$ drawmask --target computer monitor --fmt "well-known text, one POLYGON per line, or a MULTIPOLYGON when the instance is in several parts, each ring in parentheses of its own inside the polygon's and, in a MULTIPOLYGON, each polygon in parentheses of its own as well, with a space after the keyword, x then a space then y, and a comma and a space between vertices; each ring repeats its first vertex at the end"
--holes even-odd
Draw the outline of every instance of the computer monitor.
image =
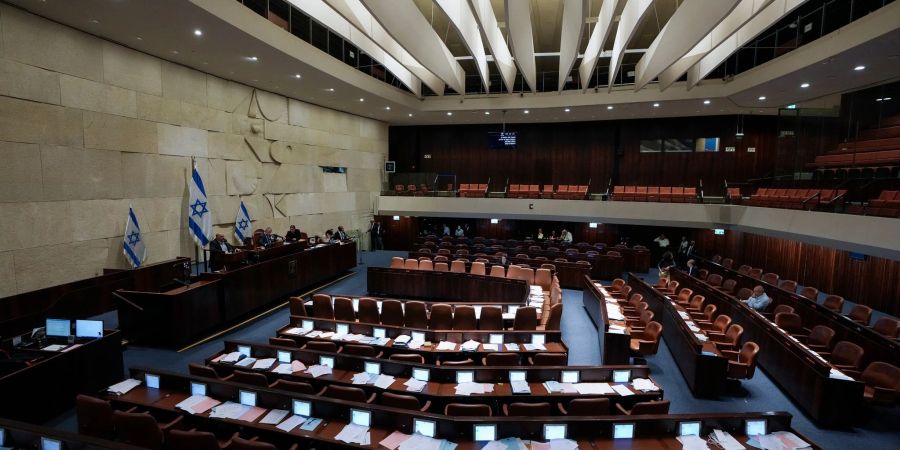
POLYGON ((634 431, 635 423, 614 423, 613 426, 613 439, 630 439, 634 437, 634 431))
POLYGON ((160 385, 160 376, 152 374, 147 373, 149 374, 145 374, 145 383, 148 388, 159 389, 160 385))
POLYGON ((81 338, 99 338, 103 337, 103 321, 85 320, 76 320, 76 337, 81 338))
POLYGON ((368 411, 356 409, 351 409, 351 423, 361 426, 367 427, 371 427, 371 413, 368 411))
POLYGON ((412 341, 423 342, 425 341, 425 333, 423 332, 412 332, 411 335, 411 339, 412 341))
POLYGON ((474 371, 457 371, 456 376, 456 381, 459 385, 459 383, 469 383, 474 381, 474 371))
POLYGON ((45 437, 41 437, 41 450, 62 450, 62 441, 45 437))
POLYGON ((701 421, 688 421, 684 422, 679 422, 679 436, 699 436, 701 429, 701 421))
POLYGON ((376 362, 365 362, 364 365, 364 372, 370 374, 380 374, 381 372, 381 367, 380 363, 376 362))
POLYGON ((307 417, 311 417, 311 402, 302 400, 293 400, 293 414, 300 416, 307 417))
POLYGON ((246 406, 256 406, 257 397, 257 393, 253 391, 239 390, 239 403, 246 406))
POLYGON ((314 322, 311 320, 302 320, 301 323, 301 328, 310 330, 314 329, 314 322))
POLYGON ((334 357, 322 356, 320 356, 319 361, 320 365, 329 367, 333 369, 335 360, 334 357))
POLYGON ((292 359, 290 351, 277 351, 277 356, 278 362, 283 363, 291 363, 292 359))
POLYGON ((489 337, 489 343, 494 344, 503 344, 504 342, 504 335, 502 334, 490 334, 489 337))
POLYGON ((374 328, 373 329, 373 337, 381 339, 386 337, 386 331, 384 328, 376 327, 374 328))
POLYGON ((191 382, 191 395, 196 395, 205 396, 206 394, 206 383, 191 382))
POLYGON ((517 311, 519 307, 518 305, 510 305, 507 310, 509 314, 515 314, 517 311))
POLYGON ((625 383, 630 381, 631 375, 630 370, 613 370, 613 382, 620 383, 625 383))
POLYGON ((0 445, 4 446, 8 445, 6 443, 6 430, 2 428, 0 428, 0 445))
POLYGON ((251 346, 241 345, 239 346, 238 346, 237 350, 240 354, 248 357, 251 356, 251 346))
POLYGON ((425 382, 429 381, 429 376, 430 374, 429 369, 421 368, 413 368, 412 371, 413 378, 420 381, 425 381, 425 382))
POLYGON ((482 442, 491 441, 497 440, 497 424, 475 424, 474 427, 474 440, 482 442))
POLYGON ((67 337, 71 335, 71 321, 64 319, 53 319, 47 318, 45 328, 46 336, 51 337, 67 337))
POLYGON ((414 419, 414 433, 418 433, 423 435, 429 437, 433 438, 435 434, 436 430, 436 423, 435 421, 420 419, 414 419))
POLYGON ((526 381, 526 371, 510 371, 509 374, 509 380, 510 382, 517 381, 526 381))
POLYGON ((561 382, 566 383, 579 383, 580 375, 579 371, 561 371, 561 382))
POLYGON ((348 324, 337 324, 336 327, 336 333, 339 334, 348 334, 350 329, 348 324))
POLYGON ((747 420, 745 424, 745 432, 746 436, 754 436, 763 435, 767 434, 767 424, 765 419, 758 420, 747 420))
POLYGON ((558 439, 566 439, 567 435, 567 428, 566 424, 544 424, 544 440, 546 441, 558 439))
POLYGON ((541 345, 545 344, 546 338, 545 334, 532 334, 531 339, 531 343, 535 345, 541 345))

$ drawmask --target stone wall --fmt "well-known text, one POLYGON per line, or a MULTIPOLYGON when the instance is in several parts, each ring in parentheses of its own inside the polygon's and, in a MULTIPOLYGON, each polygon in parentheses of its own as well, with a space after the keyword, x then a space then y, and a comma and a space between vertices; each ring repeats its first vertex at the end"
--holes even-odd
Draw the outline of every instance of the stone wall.
POLYGON ((194 256, 194 244, 186 229, 187 181, 190 175, 191 157, 195 157, 207 189, 215 228, 234 241, 233 223, 240 200, 245 201, 256 228, 271 226, 280 235, 292 224, 317 235, 340 224, 348 230, 366 230, 382 180, 381 165, 387 154, 387 124, 301 102, 177 65, 0 4, 0 297, 92 276, 107 268, 127 268, 121 248, 128 206, 134 206, 148 247, 148 263, 178 256, 194 256), (324 174, 319 165, 348 167, 347 174, 324 174))

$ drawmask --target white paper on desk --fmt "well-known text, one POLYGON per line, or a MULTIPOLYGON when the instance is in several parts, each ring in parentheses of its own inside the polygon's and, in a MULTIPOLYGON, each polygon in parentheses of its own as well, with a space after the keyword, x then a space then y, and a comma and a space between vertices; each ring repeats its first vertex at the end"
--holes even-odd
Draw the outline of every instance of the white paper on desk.
POLYGON ((176 405, 176 408, 181 409, 192 414, 200 414, 221 403, 219 401, 203 395, 192 395, 176 405))
POLYGON ((364 445, 367 440, 367 436, 369 433, 369 427, 367 427, 350 423, 344 426, 344 428, 333 438, 336 440, 348 443, 352 443, 364 445))
POLYGON ((323 333, 322 331, 318 330, 314 330, 309 332, 306 334, 306 337, 311 338, 315 338, 320 337, 323 333))
POLYGON ((306 421, 306 417, 301 416, 297 415, 293 415, 285 421, 280 423, 276 428, 286 432, 289 432, 296 427, 302 423, 306 421))
POLYGON ((835 379, 848 380, 853 380, 853 379, 837 369, 831 367, 829 375, 829 378, 835 379))
POLYGON ((456 348, 457 344, 452 342, 446 341, 442 341, 437 345, 436 349, 439 350, 456 350, 456 348))
POLYGON ((51 345, 41 348, 41 350, 46 351, 57 352, 65 348, 67 346, 63 345, 56 344, 52 345, 51 345))
POLYGON ((513 394, 530 394, 531 392, 530 386, 528 382, 520 380, 521 381, 511 381, 510 386, 513 394))
POLYGON ((574 386, 580 395, 604 395, 616 393, 608 383, 576 383, 574 386))
POLYGON ((234 363, 238 361, 242 356, 243 355, 239 352, 231 352, 223 356, 221 359, 221 362, 226 363, 234 363))
POLYGON ((441 442, 440 440, 434 439, 417 433, 411 436, 398 446, 398 450, 439 450, 441 442))
POLYGON ((632 385, 635 390, 644 391, 658 391, 661 389, 653 383, 650 379, 636 378, 632 381, 632 385))
POLYGON ((706 440, 694 435, 689 435, 685 436, 680 436, 676 438, 682 445, 683 450, 709 450, 706 440))
POLYGON ((409 349, 417 349, 421 348, 424 344, 424 341, 411 341, 407 343, 409 349))
POLYGON ((301 362, 297 360, 293 360, 291 363, 291 369, 294 373, 299 372, 306 369, 306 365, 301 362))
POLYGON ((302 335, 307 333, 311 331, 310 329, 294 327, 287 329, 283 331, 283 333, 291 335, 302 335))
POLYGON ((142 384, 141 380, 134 379, 126 379, 107 388, 107 391, 115 395, 123 395, 127 393, 134 388, 142 384))
POLYGON ((499 344, 485 343, 483 346, 484 350, 489 351, 499 351, 499 344))
POLYGON ((318 337, 319 337, 324 339, 329 338, 335 335, 335 333, 330 331, 325 331, 327 332, 321 332, 318 337))
POLYGON ((289 412, 288 410, 273 409, 266 414, 259 422, 261 424, 269 424, 274 425, 279 423, 286 417, 289 412))
POLYGON ((548 442, 550 450, 578 450, 578 445, 576 441, 568 439, 553 439, 548 442))
POLYGON ((407 386, 407 391, 414 392, 421 392, 427 384, 427 382, 414 379, 415 378, 410 378, 403 384, 407 386))
POLYGON ((273 374, 274 373, 285 374, 289 374, 293 373, 293 371, 291 365, 292 364, 282 363, 272 369, 273 374))
POLYGON ((352 379, 352 384, 368 384, 372 381, 379 376, 376 374, 371 374, 364 372, 360 373, 355 373, 352 379))
POLYGON ((537 351, 535 350, 545 351, 546 347, 542 344, 531 344, 527 343, 523 345, 526 351, 537 351))
POLYGON ((344 334, 332 334, 330 337, 331 340, 340 341, 340 340, 344 340, 350 335, 344 334))
POLYGON ((386 389, 394 383, 395 377, 388 375, 380 374, 374 382, 374 386, 382 389, 386 389))
POLYGON ((621 396, 627 396, 634 395, 634 393, 626 386, 621 384, 617 384, 612 386, 612 389, 621 396))
POLYGON ((256 361, 252 367, 254 369, 261 369, 265 370, 271 368, 275 363, 275 358, 263 358, 265 359, 260 359, 256 361))
POLYGON ((695 337, 702 342, 706 342, 708 339, 708 337, 701 333, 695 333, 695 337))
POLYGON ((791 432, 782 431, 764 435, 756 436, 757 441, 764 450, 789 450, 806 449, 811 447, 810 444, 804 441, 791 432))
POLYGON ((469 340, 460 345, 460 349, 463 351, 477 351, 481 344, 480 342, 472 340, 469 340))
POLYGON ((485 445, 481 450, 528 450, 524 443, 520 438, 514 437, 509 438, 505 438, 498 441, 492 441, 485 445))
POLYGON ((409 335, 400 335, 395 338, 394 337, 395 342, 400 344, 407 343, 412 339, 409 335))
POLYGON ((456 395, 467 396, 473 394, 483 394, 485 393, 483 385, 480 383, 470 382, 465 383, 460 383, 456 385, 455 390, 456 395))
POLYGON ((310 374, 313 378, 317 378, 320 376, 332 373, 332 368, 327 366, 321 365, 314 365, 307 368, 306 373, 310 374))
POLYGON ((249 357, 247 357, 235 363, 236 366, 244 367, 248 367, 249 366, 257 361, 255 358, 249 357))
POLYGON ((389 450, 393 450, 397 448, 407 440, 411 438, 411 435, 408 435, 399 431, 395 431, 389 435, 378 444, 385 447, 389 450))
POLYGON ((250 410, 250 406, 245 405, 231 401, 218 405, 212 409, 209 416, 213 418, 237 419, 250 410))
POLYGON ((519 348, 518 344, 514 343, 507 343, 503 345, 507 351, 517 351, 520 349, 519 348))

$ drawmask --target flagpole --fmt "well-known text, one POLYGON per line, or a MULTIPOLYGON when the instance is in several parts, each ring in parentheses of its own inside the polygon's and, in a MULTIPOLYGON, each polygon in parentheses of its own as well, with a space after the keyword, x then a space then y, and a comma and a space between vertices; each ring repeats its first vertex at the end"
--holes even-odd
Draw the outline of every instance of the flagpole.
MULTIPOLYGON (((194 239, 195 245, 195 259, 194 257, 195 264, 194 264, 196 271, 195 275, 200 276, 200 265, 199 246, 194 239)), ((191 175, 196 166, 195 156, 191 156, 191 160, 192 164, 191 169, 191 175)))

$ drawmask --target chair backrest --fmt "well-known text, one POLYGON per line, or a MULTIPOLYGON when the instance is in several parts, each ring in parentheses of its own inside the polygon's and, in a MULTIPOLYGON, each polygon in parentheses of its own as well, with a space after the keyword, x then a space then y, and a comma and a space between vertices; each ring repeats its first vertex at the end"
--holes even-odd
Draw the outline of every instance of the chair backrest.
POLYGON ((519 271, 522 270, 519 266, 515 265, 510 265, 507 270, 506 277, 506 278, 513 279, 519 279, 519 271))
POLYGON ((268 381, 265 375, 261 373, 241 371, 242 370, 235 370, 230 380, 228 380, 233 382, 263 387, 268 387, 268 381))
POLYGON ((445 255, 438 255, 434 257, 433 260, 434 263, 445 262, 445 263, 449 261, 448 257, 445 255))
POLYGON ((433 330, 451 330, 453 323, 453 311, 451 306, 447 304, 434 304, 431 308, 431 314, 429 324, 429 328, 433 330))
POLYGON ((747 275, 751 278, 756 279, 758 280, 762 278, 763 270, 759 268, 753 268, 748 271, 747 275))
POLYGON ((755 371, 757 358, 760 349, 759 345, 751 341, 747 341, 742 347, 737 357, 738 362, 749 365, 745 373, 745 378, 752 378, 755 371))
POLYGON ((377 352, 375 348, 370 345, 362 344, 358 344, 348 343, 343 346, 340 353, 357 356, 369 357, 373 357, 377 356, 377 352))
POLYGON ((521 307, 516 310, 513 327, 514 330, 535 330, 537 326, 537 313, 535 307, 528 306, 526 307, 521 307))
POLYGON ((367 402, 367 397, 365 391, 361 388, 349 386, 333 385, 330 384, 325 386, 321 392, 318 395, 325 397, 338 399, 363 403, 367 402))
POLYGON ((188 367, 190 375, 195 376, 205 377, 207 378, 218 379, 219 377, 215 370, 211 367, 207 366, 203 364, 193 363, 189 363, 188 367))
POLYGON ((104 400, 89 396, 79 394, 76 398, 76 412, 78 423, 78 433, 106 439, 111 439, 114 433, 113 416, 113 409, 109 401, 104 400))
POLYGON ((476 275, 484 275, 486 274, 485 263, 476 261, 471 264, 470 273, 476 275))
POLYGON ((441 272, 449 272, 449 267, 447 262, 435 262, 434 265, 434 271, 441 272))
POLYGON ((334 311, 330 295, 320 294, 314 294, 312 298, 313 302, 313 312, 312 316, 316 318, 320 318, 332 320, 334 319, 334 311))
POLYGON ((701 295, 694 295, 690 302, 689 307, 690 308, 696 310, 700 310, 702 309, 705 302, 705 296, 701 295))
POLYGON ((502 309, 497 306, 486 306, 482 307, 478 321, 478 330, 502 330, 503 326, 502 309))
POLYGON ((701 280, 706 280, 709 275, 709 271, 706 269, 700 269, 698 272, 697 278, 698 278, 701 280))
POLYGON ((835 335, 835 331, 831 328, 823 325, 816 325, 811 330, 807 340, 807 344, 824 347, 828 352, 831 348, 832 341, 835 335))
POLYGON ((434 266, 432 260, 428 259, 423 259, 419 261, 419 270, 428 271, 432 271, 434 270, 434 266))
POLYGON ((851 320, 867 325, 871 318, 872 313, 872 309, 868 306, 856 304, 851 310, 848 315, 851 320))
POLYGON ((381 323, 385 325, 396 326, 403 326, 404 322, 404 315, 402 303, 398 300, 391 299, 382 301, 381 318, 381 323))
POLYGON ((214 433, 203 431, 190 431, 173 429, 168 432, 167 441, 167 448, 174 450, 221 450, 217 438, 214 433))
POLYGON ((670 404, 670 400, 661 400, 657 401, 639 402, 634 405, 630 411, 630 415, 664 414, 667 414, 669 409, 670 404))
POLYGON ((228 450, 278 450, 273 444, 255 440, 254 441, 243 439, 239 437, 233 437, 228 446, 228 450))
POLYGON ((287 338, 273 337, 269 337, 269 344, 272 345, 288 347, 298 347, 297 343, 293 339, 287 338))
POLYGON ((752 295, 752 291, 748 288, 741 288, 737 291, 736 296, 738 299, 743 300, 749 299, 752 295))
POLYGON ((648 308, 646 308, 640 313, 639 322, 644 326, 645 326, 654 319, 654 312, 648 308))
POLYGON ((836 295, 827 295, 823 302, 823 306, 829 309, 838 313, 841 313, 844 301, 843 297, 836 295))
POLYGON ((712 262, 716 263, 720 263, 722 259, 721 255, 714 255, 711 259, 712 262))
POLYGON ((391 261, 390 268, 397 269, 403 268, 404 266, 404 259, 401 257, 392 257, 391 261))
POLYGON ((725 334, 725 338, 727 339, 728 343, 734 346, 738 345, 742 336, 744 330, 742 326, 737 324, 730 324, 725 334))
POLYGON ((797 282, 792 280, 782 280, 779 286, 780 289, 793 293, 795 293, 797 288, 797 282))
POLYGON ((730 258, 726 258, 722 260, 721 265, 726 268, 732 268, 734 260, 730 258))
POLYGON ((876 361, 869 364, 860 376, 860 380, 864 382, 869 386, 874 387, 891 390, 895 391, 895 396, 900 389, 900 368, 885 362, 880 361, 876 361))
POLYGON ((790 333, 790 332, 799 330, 803 328, 802 318, 797 314, 790 312, 783 312, 775 315, 775 324, 780 328, 790 333))
POLYGON ((545 330, 550 331, 556 331, 560 330, 562 313, 563 313, 563 303, 558 303, 550 306, 549 316, 544 328, 545 330))
POLYGON ((310 395, 314 395, 315 391, 312 385, 306 382, 286 380, 279 378, 268 387, 273 389, 290 391, 291 392, 310 395))
POLYGON ((534 403, 515 402, 508 404, 506 410, 509 416, 549 416, 552 412, 550 403, 546 402, 534 403))
POLYGON ((723 333, 731 323, 732 319, 727 315, 721 313, 715 320, 712 325, 712 330, 723 333))
POLYGON ((774 273, 765 273, 764 275, 763 273, 761 280, 766 283, 777 286, 779 279, 779 275, 774 273))
POLYGON ((360 323, 377 324, 381 323, 380 314, 378 310, 378 305, 375 299, 367 297, 360 297, 358 304, 358 319, 360 323))
POLYGON ((643 295, 638 293, 633 293, 635 294, 632 294, 627 302, 628 305, 632 307, 637 308, 641 303, 645 303, 643 301, 643 295))
POLYGON ((420 410, 421 405, 418 399, 414 396, 397 394, 389 392, 383 392, 381 395, 380 404, 385 406, 409 410, 416 411, 420 410))
POLYGON ((861 362, 864 355, 864 349, 858 345, 847 341, 840 341, 835 346, 832 352, 830 361, 834 364, 849 366, 855 368, 859 368, 861 362))
POLYGON ((410 362, 421 364, 424 364, 425 360, 423 355, 414 353, 408 354, 397 353, 397 354, 390 355, 389 360, 397 361, 410 362))
POLYGON ((458 305, 453 310, 452 330, 477 330, 477 321, 474 307, 470 305, 458 305))
POLYGON ((404 320, 404 326, 414 328, 427 328, 428 326, 426 307, 424 303, 419 301, 409 301, 405 303, 404 320))
POLYGON ((460 360, 448 360, 440 361, 438 365, 447 366, 471 366, 476 363, 471 359, 467 358, 460 360))
POLYGON ((336 342, 326 341, 318 341, 313 340, 306 342, 302 348, 305 349, 320 351, 329 352, 336 352, 338 349, 336 342))
POLYGON ((484 359, 484 364, 490 366, 512 366, 520 364, 520 356, 516 353, 507 353, 503 352, 499 353, 495 352, 496 353, 488 353, 484 359))
POLYGON ((736 280, 732 279, 728 279, 723 282, 722 286, 721 286, 724 291, 731 292, 735 289, 737 284, 736 280))
POLYGON ((707 278, 706 282, 710 285, 713 286, 721 286, 722 282, 722 276, 718 274, 710 274, 707 278))
POLYGON ((155 418, 151 415, 147 413, 132 413, 115 410, 113 413, 113 421, 116 432, 116 440, 125 443, 156 450, 162 449, 163 443, 163 434, 155 418))
POLYGON ((817 288, 809 286, 804 286, 801 291, 799 295, 803 297, 811 300, 816 301, 819 292, 817 288))
POLYGON ((610 413, 610 402, 608 398, 580 398, 571 400, 566 409, 567 415, 574 416, 584 416, 607 415, 610 413))
POLYGON ((336 320, 351 321, 355 321, 356 319, 353 302, 350 298, 344 297, 334 297, 334 317, 336 320))
POLYGON ((704 320, 709 321, 711 321, 713 316, 716 312, 717 308, 716 305, 710 304, 706 305, 703 311, 704 320))
POLYGON ((540 268, 535 270, 534 280, 534 284, 541 286, 542 289, 546 291, 550 289, 550 285, 552 284, 552 274, 550 270, 545 268, 540 268))
POLYGON ((450 267, 450 272, 455 273, 464 273, 466 272, 465 263, 462 261, 457 259, 457 260, 452 261, 450 267))
POLYGON ((409 258, 405 260, 404 265, 404 269, 416 270, 420 267, 419 266, 418 260, 410 258, 409 258))
POLYGON ((463 416, 467 417, 480 416, 488 417, 492 416, 492 411, 490 406, 485 404, 472 404, 450 403, 445 406, 444 414, 448 416, 463 416))
POLYGON ((490 276, 494 277, 505 278, 506 276, 505 269, 503 266, 499 265, 492 265, 490 271, 490 276))
POLYGON ((773 311, 773 315, 777 316, 780 313, 794 313, 794 308, 791 306, 784 304, 780 304, 775 307, 773 311))
POLYGON ((568 365, 568 355, 565 353, 536 353, 531 359, 532 365, 537 366, 563 366, 568 365))
POLYGON ((900 321, 889 317, 882 317, 876 321, 872 327, 873 330, 889 338, 897 338, 900 331, 900 321))

